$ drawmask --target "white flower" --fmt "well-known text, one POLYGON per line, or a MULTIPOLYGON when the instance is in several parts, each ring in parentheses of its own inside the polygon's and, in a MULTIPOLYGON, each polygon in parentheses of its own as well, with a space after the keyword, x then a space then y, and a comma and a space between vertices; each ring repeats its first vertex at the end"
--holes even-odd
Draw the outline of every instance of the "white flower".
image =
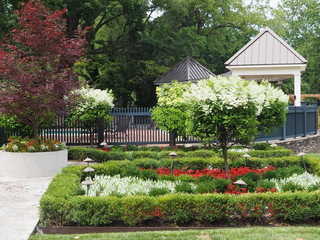
POLYGON ((95 176, 94 181, 95 184, 90 187, 89 194, 90 196, 94 196, 111 195, 116 194, 125 196, 130 195, 141 194, 145 194, 145 195, 149 194, 150 190, 154 188, 164 188, 169 189, 170 192, 174 193, 176 184, 182 183, 179 181, 161 181, 145 180, 135 177, 125 177, 121 178, 119 174, 115 176, 95 176))
POLYGON ((14 151, 18 151, 19 147, 17 145, 13 145, 12 148, 14 151))

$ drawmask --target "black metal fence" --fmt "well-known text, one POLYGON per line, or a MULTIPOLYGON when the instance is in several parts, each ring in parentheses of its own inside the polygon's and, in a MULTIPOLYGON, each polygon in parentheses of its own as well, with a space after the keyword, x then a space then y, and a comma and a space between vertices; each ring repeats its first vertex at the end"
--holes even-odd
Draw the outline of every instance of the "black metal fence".
MULTIPOLYGON (((116 108, 112 109, 111 114, 113 118, 112 122, 107 126, 101 121, 89 128, 80 122, 75 121, 71 122, 62 117, 58 118, 54 126, 41 130, 40 135, 45 138, 51 138, 66 142, 69 145, 88 145, 92 144, 96 145, 105 142, 109 145, 130 144, 134 144, 138 145, 145 144, 167 144, 170 140, 170 134, 158 128, 155 123, 151 118, 150 108, 116 108)), ((262 134, 255 141, 279 140, 283 140, 287 138, 291 138, 316 134, 318 129, 318 112, 317 104, 311 105, 302 104, 300 107, 289 106, 289 110, 287 116, 287 120, 283 127, 278 128, 273 134, 266 136, 262 134)), ((19 135, 19 132, 10 132, 0 128, 0 144, 5 143, 10 135, 19 135)), ((186 138, 178 137, 177 143, 181 143, 200 142, 196 138, 190 137, 186 138)))

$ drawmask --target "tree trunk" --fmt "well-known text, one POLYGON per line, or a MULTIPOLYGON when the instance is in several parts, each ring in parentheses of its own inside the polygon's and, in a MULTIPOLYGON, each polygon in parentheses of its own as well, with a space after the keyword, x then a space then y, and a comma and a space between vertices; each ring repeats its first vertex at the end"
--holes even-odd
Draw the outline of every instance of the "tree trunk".
POLYGON ((227 147, 225 146, 222 147, 222 152, 223 156, 225 169, 226 173, 228 179, 231 180, 230 172, 228 163, 227 152, 227 147))
POLYGON ((172 147, 176 146, 176 143, 177 133, 173 131, 174 132, 170 132, 169 135, 169 143, 170 147, 172 147))

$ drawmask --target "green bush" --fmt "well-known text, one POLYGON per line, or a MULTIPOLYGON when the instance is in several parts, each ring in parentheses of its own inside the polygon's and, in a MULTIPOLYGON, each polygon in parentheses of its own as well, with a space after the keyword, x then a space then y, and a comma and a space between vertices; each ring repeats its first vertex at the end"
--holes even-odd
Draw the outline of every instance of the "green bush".
POLYGON ((178 184, 176 184, 175 188, 175 192, 188 193, 193 193, 194 191, 191 184, 188 182, 182 182, 178 184))
POLYGON ((100 150, 87 147, 69 147, 68 150, 68 159, 71 160, 83 160, 86 158, 90 158, 97 162, 102 162, 112 160, 123 160, 128 159, 128 154, 122 151, 115 150, 108 152, 107 152, 100 150))
POLYGON ((214 180, 214 178, 212 176, 208 175, 202 175, 204 176, 200 176, 197 180, 200 182, 210 182, 214 180))
POLYGON ((216 189, 217 187, 214 181, 209 181, 207 182, 200 182, 197 186, 195 190, 195 192, 200 194, 207 193, 213 193, 216 189))
POLYGON ((307 190, 310 192, 315 191, 316 191, 320 190, 320 183, 315 183, 317 184, 310 185, 307 190))
POLYGON ((194 210, 197 205, 197 200, 196 195, 191 194, 179 193, 180 194, 168 195, 161 196, 158 198, 159 206, 160 210, 161 208, 162 215, 167 221, 172 222, 176 224, 182 224, 186 223, 191 222, 194 220, 194 215, 195 217, 194 210))
POLYGON ((280 179, 287 178, 295 174, 299 175, 305 172, 305 171, 301 166, 297 166, 298 165, 294 166, 290 166, 283 168, 279 168, 274 171, 277 175, 277 177, 275 178, 280 179))
POLYGON ((158 179, 158 175, 155 171, 151 170, 140 170, 140 172, 138 176, 140 176, 138 177, 144 179, 148 179, 157 180, 158 179))
POLYGON ((195 182, 197 179, 190 175, 186 175, 185 174, 181 175, 175 178, 177 180, 183 181, 186 182, 195 182))
POLYGON ((133 158, 133 159, 146 158, 159 159, 159 154, 158 152, 146 151, 134 151, 136 152, 132 152, 133 158))
MULTIPOLYGON (((287 149, 271 148, 273 149, 267 150, 250 150, 246 153, 252 157, 248 159, 257 158, 271 158, 278 157, 276 158, 282 157, 286 157, 291 156, 292 152, 291 150, 287 149)), ((240 159, 243 160, 244 159, 243 155, 246 154, 242 152, 238 152, 228 151, 228 157, 232 162, 240 160, 240 159)))
POLYGON ((276 188, 276 187, 275 183, 267 180, 259 180, 256 185, 256 188, 263 188, 267 190, 267 189, 271 189, 276 188))
POLYGON ((122 204, 117 198, 113 197, 90 197, 83 196, 71 198, 69 203, 70 209, 69 208, 70 213, 69 220, 71 224, 81 225, 86 226, 103 226, 111 224, 119 221, 119 217, 121 214, 122 204))
POLYGON ((170 190, 167 188, 152 188, 149 193, 149 196, 155 196, 153 197, 163 195, 170 193, 170 190))
POLYGON ((202 149, 198 150, 192 151, 187 152, 187 157, 198 157, 207 158, 216 157, 218 156, 216 152, 208 150, 202 149))
POLYGON ((268 158, 277 157, 281 157, 290 156, 292 153, 293 152, 289 149, 274 149, 270 150, 262 150, 248 151, 248 153, 251 157, 268 158))
POLYGON ((126 147, 126 151, 138 151, 139 149, 140 148, 136 145, 127 145, 126 147))
POLYGON ((227 179, 220 178, 216 179, 213 181, 216 187, 216 191, 219 193, 222 193, 227 189, 228 185, 232 183, 232 181, 228 179, 227 179))
POLYGON ((161 161, 155 159, 149 158, 144 158, 140 159, 135 159, 133 162, 133 164, 141 168, 147 169, 152 168, 158 168, 162 166, 161 161))
POLYGON ((90 158, 94 160, 94 161, 101 162, 105 161, 105 157, 108 153, 101 150, 89 148, 90 147, 69 147, 68 150, 68 159, 71 160, 75 160, 82 161, 87 158, 90 158))
POLYGON ((260 143, 255 143, 253 147, 255 150, 268 150, 272 147, 269 146, 272 144, 268 143, 262 142, 260 143))
POLYGON ((281 149, 281 150, 285 148, 281 146, 271 147, 271 144, 270 143, 260 142, 259 143, 255 143, 253 147, 256 150, 277 150, 281 149))
POLYGON ((292 181, 290 181, 286 183, 281 186, 281 190, 284 192, 289 192, 287 191, 293 192, 302 191, 303 189, 303 187, 299 185, 299 184, 292 181))
POLYGON ((121 205, 120 210, 121 208, 121 213, 120 218, 126 225, 131 226, 135 226, 140 224, 147 220, 152 219, 154 215, 154 209, 158 206, 156 198, 147 196, 128 196, 120 199, 121 205))

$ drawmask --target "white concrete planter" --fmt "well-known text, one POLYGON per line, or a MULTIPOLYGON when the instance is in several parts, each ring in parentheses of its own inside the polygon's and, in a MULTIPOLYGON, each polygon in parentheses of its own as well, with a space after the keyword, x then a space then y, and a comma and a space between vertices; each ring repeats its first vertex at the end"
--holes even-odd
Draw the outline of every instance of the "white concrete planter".
POLYGON ((23 153, 19 153, 0 151, 0 177, 14 177, 31 178, 48 177, 52 177, 59 173, 63 167, 67 166, 67 150, 60 150, 62 151, 42 152, 33 152, 31 153, 27 152, 23 153))

